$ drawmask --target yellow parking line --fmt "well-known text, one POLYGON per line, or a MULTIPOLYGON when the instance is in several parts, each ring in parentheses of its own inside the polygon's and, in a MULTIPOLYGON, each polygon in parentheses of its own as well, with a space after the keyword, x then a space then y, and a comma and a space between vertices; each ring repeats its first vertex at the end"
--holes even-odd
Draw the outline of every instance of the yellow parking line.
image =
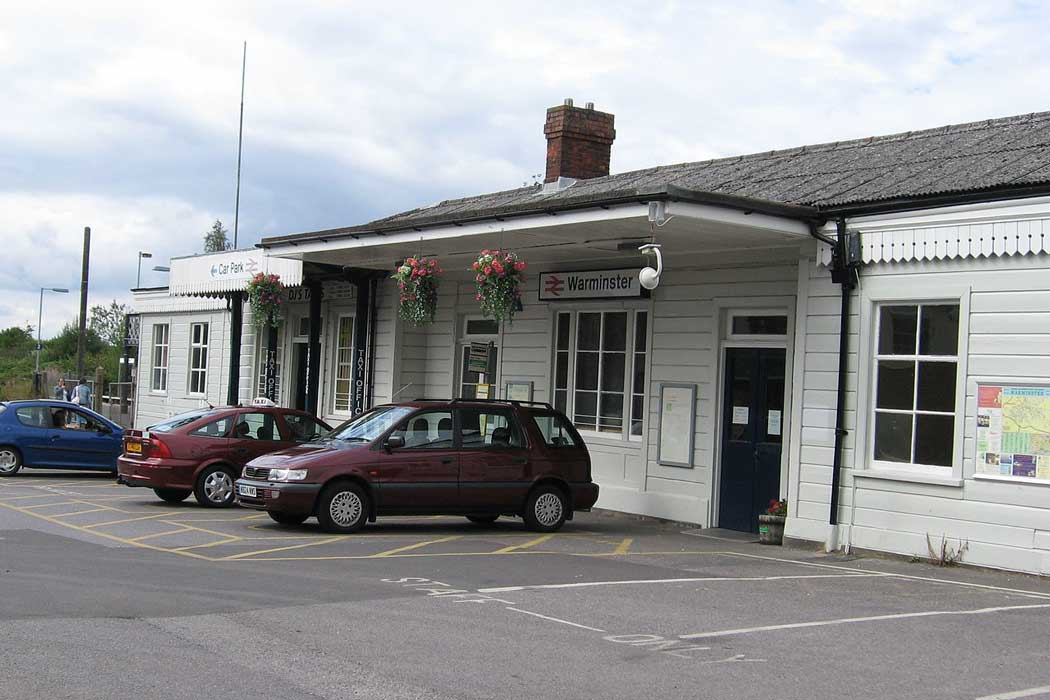
POLYGON ((51 517, 58 518, 68 517, 70 516, 90 513, 108 511, 112 511, 113 509, 102 507, 99 508, 97 508, 79 511, 74 511, 66 513, 52 514, 51 513, 51 517))
POLYGON ((68 528, 132 546, 160 552, 177 554, 183 556, 210 561, 216 561, 211 558, 191 552, 180 552, 131 540, 104 532, 98 532, 91 530, 86 527, 65 522, 43 514, 38 513, 5 503, 0 503, 0 507, 4 507, 14 511, 46 521, 56 525, 68 528))
POLYGON ((151 515, 124 519, 92 524, 83 527, 92 528, 114 525, 125 523, 159 518, 168 517, 176 513, 172 512, 167 512, 151 515))
POLYGON ((613 553, 615 555, 623 555, 627 554, 629 549, 633 542, 633 538, 624 538, 622 542, 617 546, 613 553))
POLYGON ((372 556, 377 558, 393 556, 400 553, 421 548, 430 545, 460 539, 462 535, 455 535, 428 541, 420 542, 374 554, 372 556))
MULTIPOLYGON (((512 551, 504 554, 496 552, 449 552, 427 553, 412 553, 393 555, 385 558, 416 558, 439 557, 472 557, 522 555, 572 556, 583 557, 602 557, 613 556, 613 553, 580 553, 556 552, 541 550, 512 551)), ((249 561, 315 561, 338 560, 362 560, 375 559, 377 555, 319 555, 321 556, 285 557, 265 557, 253 558, 249 561)), ((698 551, 655 551, 653 552, 631 552, 631 556, 676 555, 686 554, 701 555, 711 554, 718 552, 698 551)))
POLYGON ((201 544, 179 547, 172 550, 174 552, 185 552, 189 550, 212 547, 224 544, 228 544, 242 539, 239 537, 234 536, 229 538, 201 544))
POLYGON ((352 535, 340 535, 313 542, 304 543, 256 551, 244 552, 226 557, 222 560, 237 560, 262 554, 266 554, 283 551, 327 544, 345 539, 352 535))
POLYGON ((3 502, 7 502, 19 500, 35 499, 42 498, 47 498, 49 497, 54 498, 57 494, 49 493, 44 494, 37 494, 31 495, 15 496, 3 499, 3 502))
POLYGON ((177 529, 164 531, 157 533, 150 534, 129 539, 134 542, 139 542, 148 539, 185 532, 191 530, 188 528, 179 528, 177 529))
POLYGON ((75 500, 66 500, 57 502, 24 506, 25 510, 31 510, 56 506, 69 505, 77 504, 79 502, 75 500))
POLYGON ((547 534, 533 539, 519 545, 505 547, 492 553, 495 554, 505 554, 514 553, 520 550, 530 548, 547 541, 554 537, 554 534, 547 534))

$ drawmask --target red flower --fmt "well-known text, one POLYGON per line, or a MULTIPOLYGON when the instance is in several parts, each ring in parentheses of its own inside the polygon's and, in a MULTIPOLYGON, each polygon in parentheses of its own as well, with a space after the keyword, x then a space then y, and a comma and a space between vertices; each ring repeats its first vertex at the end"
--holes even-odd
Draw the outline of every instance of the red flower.
POLYGON ((525 269, 525 263, 523 262, 515 262, 514 265, 514 269, 519 272, 525 269))
POLYGON ((484 274, 486 275, 490 275, 492 271, 492 267, 487 265, 484 269, 484 274))
POLYGON ((472 265, 472 269, 474 270, 478 270, 479 266, 479 264, 476 260, 472 265))

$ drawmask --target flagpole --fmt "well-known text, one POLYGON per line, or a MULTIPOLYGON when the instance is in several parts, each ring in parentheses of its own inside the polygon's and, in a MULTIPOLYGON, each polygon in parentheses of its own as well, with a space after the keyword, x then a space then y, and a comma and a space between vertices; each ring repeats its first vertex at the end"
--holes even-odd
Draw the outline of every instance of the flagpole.
POLYGON ((242 78, 238 143, 237 167, 235 217, 233 237, 233 248, 236 249, 238 245, 239 215, 239 200, 241 169, 241 161, 243 126, 244 102, 245 70, 246 68, 246 42, 244 40, 242 62, 242 78))

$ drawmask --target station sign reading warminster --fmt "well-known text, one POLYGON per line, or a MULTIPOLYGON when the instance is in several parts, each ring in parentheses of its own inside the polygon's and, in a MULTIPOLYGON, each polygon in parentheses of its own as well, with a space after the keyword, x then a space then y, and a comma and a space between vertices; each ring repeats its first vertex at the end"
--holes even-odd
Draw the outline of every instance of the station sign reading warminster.
POLYGON ((645 294, 638 281, 638 267, 625 269, 586 271, 547 272, 540 275, 539 300, 549 301, 608 298, 642 298, 645 294))

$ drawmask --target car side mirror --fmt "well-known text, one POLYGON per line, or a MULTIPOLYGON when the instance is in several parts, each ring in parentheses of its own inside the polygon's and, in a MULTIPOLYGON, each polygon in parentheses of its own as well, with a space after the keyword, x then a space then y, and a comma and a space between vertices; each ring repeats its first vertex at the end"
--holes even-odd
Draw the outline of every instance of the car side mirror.
POLYGON ((387 438, 384 443, 384 449, 389 452, 391 450, 404 447, 405 441, 403 436, 392 435, 387 438))

